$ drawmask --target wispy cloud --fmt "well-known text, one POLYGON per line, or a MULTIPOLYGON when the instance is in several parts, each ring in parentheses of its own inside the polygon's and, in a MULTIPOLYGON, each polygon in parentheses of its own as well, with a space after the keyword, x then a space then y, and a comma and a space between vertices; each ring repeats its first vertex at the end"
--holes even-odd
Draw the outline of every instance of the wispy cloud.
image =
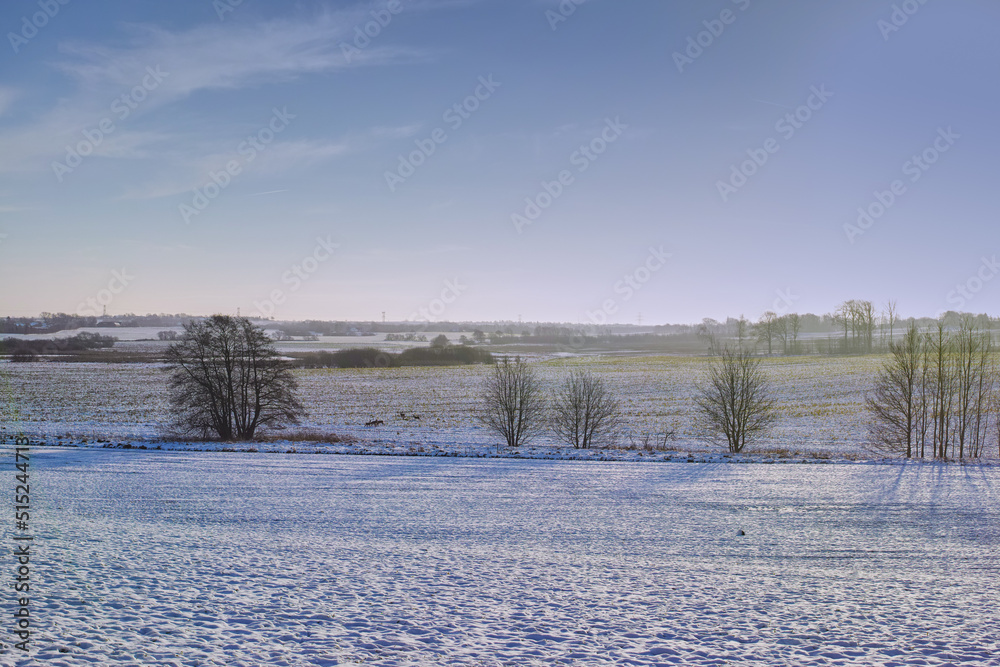
MULTIPOLYGON (((20 172, 46 170, 66 153, 66 146, 81 142, 83 131, 96 127, 103 119, 114 121, 115 129, 92 153, 115 158, 141 158, 170 140, 170 123, 159 123, 156 132, 143 131, 137 119, 203 91, 224 91, 290 81, 299 77, 418 58, 426 54, 388 44, 374 44, 346 60, 339 44, 353 35, 354 26, 366 16, 362 9, 348 11, 326 12, 310 19, 265 21, 251 24, 232 22, 201 25, 185 31, 173 32, 149 25, 126 25, 124 40, 114 45, 77 41, 60 44, 60 58, 54 67, 68 77, 72 85, 55 99, 50 110, 27 123, 0 125, 0 172, 20 172), (151 81, 151 72, 159 73, 154 88, 146 90, 139 104, 131 105, 127 121, 114 111, 117 100, 151 81)), ((301 159, 313 160, 337 154, 336 146, 304 144, 275 149, 269 163, 276 165, 296 151, 301 159)), ((0 87, 0 120, 17 95, 13 89, 0 87)), ((203 145, 203 138, 177 136, 173 139, 203 145)))
POLYGON ((253 24, 220 23, 199 26, 185 32, 170 32, 154 26, 134 25, 126 26, 130 38, 125 46, 117 47, 86 43, 67 43, 60 50, 68 58, 58 63, 59 69, 75 78, 85 87, 130 86, 141 80, 148 66, 159 66, 171 73, 162 88, 161 103, 189 95, 200 90, 229 89, 291 80, 305 74, 326 72, 363 65, 380 64, 415 55, 413 51, 387 46, 373 45, 347 61, 339 44, 352 36, 353 27, 360 18, 357 12, 323 13, 313 20, 278 20, 253 24))

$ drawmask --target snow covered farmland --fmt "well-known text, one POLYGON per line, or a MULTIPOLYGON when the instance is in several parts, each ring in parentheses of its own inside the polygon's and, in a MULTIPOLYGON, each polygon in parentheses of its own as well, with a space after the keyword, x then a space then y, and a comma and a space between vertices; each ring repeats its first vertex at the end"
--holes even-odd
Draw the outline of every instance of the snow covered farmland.
MULTIPOLYGON (((708 464, 652 464, 143 451, 55 448, 32 451, 35 546, 33 569, 34 657, 20 659, 5 638, 0 663, 7 665, 412 665, 649 664, 878 665, 1000 664, 1000 550, 1000 468, 919 463, 891 466, 847 464, 780 466, 708 464)), ((6 516, 12 512, 10 494, 4 494, 6 516)))
MULTIPOLYGON (((356 437, 382 449, 405 451, 436 448, 464 453, 471 447, 487 448, 497 441, 471 418, 486 367, 421 368, 303 370, 295 371, 309 416, 303 428, 356 437), (365 421, 384 420, 385 426, 365 428, 365 421)), ((158 366, 135 364, 50 363, 6 364, 3 370, 23 428, 29 434, 76 443, 98 439, 133 442, 160 439, 167 416, 165 372, 158 366)), ((823 358, 803 357, 768 360, 767 364, 782 400, 782 421, 765 444, 766 448, 837 455, 866 455, 863 395, 878 362, 874 357, 823 358)), ((537 365, 545 382, 554 384, 572 368, 588 368, 606 379, 623 399, 626 421, 636 436, 673 430, 677 433, 668 445, 681 450, 707 449, 694 430, 693 382, 704 372, 708 358, 617 356, 538 360, 537 365)), ((558 444, 543 440, 540 445, 558 444)))

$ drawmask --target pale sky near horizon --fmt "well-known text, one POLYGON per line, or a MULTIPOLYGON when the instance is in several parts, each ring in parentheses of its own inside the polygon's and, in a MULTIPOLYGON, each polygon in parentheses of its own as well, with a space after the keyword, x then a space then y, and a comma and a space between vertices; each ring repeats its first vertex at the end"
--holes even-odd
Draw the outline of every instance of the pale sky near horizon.
POLYGON ((828 313, 846 299, 896 300, 903 316, 1000 311, 995 183, 1000 145, 998 3, 988 0, 766 2, 762 0, 377 0, 373 2, 244 0, 106 1, 7 0, 0 13, 0 316, 89 311, 106 303, 109 312, 268 313, 279 319, 445 319, 675 323, 776 311, 828 313))

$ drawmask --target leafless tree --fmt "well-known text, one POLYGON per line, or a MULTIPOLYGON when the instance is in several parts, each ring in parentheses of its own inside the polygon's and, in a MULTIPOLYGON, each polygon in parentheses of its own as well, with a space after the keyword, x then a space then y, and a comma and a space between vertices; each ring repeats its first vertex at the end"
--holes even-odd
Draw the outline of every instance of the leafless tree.
POLYGON ((761 317, 756 326, 757 336, 759 342, 766 343, 769 357, 773 352, 773 342, 778 336, 778 323, 780 319, 776 313, 772 311, 767 311, 761 317))
POLYGON ((214 435, 223 440, 252 439, 259 428, 297 422, 305 411, 295 396, 297 386, 287 363, 280 358, 272 341, 263 330, 251 323, 247 318, 216 315, 205 320, 189 322, 179 340, 168 348, 167 358, 170 374, 170 400, 174 415, 174 425, 181 433, 193 433, 205 438, 214 435))
POLYGON ((898 321, 898 315, 897 302, 891 299, 886 302, 884 310, 884 321, 889 327, 889 341, 894 340, 894 328, 898 321))
POLYGON ((875 327, 876 313, 875 307, 871 301, 860 300, 854 302, 855 306, 854 315, 858 332, 861 339, 861 343, 865 352, 871 353, 873 349, 874 331, 875 327))
POLYGON ((993 338, 986 332, 980 332, 972 319, 965 319, 954 336, 954 352, 956 356, 955 399, 954 430, 959 459, 963 460, 967 456, 974 458, 981 456, 984 449, 991 416, 990 404, 995 385, 993 338))
POLYGON ((788 352, 789 337, 790 333, 789 324, 786 316, 778 316, 774 322, 774 336, 781 341, 782 347, 782 354, 787 356, 788 352))
POLYGON ((905 452, 906 458, 912 458, 917 443, 921 406, 922 349, 923 343, 920 333, 914 324, 898 344, 894 341, 889 341, 890 357, 884 363, 877 376, 873 388, 866 397, 866 405, 873 418, 868 430, 877 448, 896 453, 905 452))
POLYGON ((873 302, 861 300, 850 300, 842 302, 833 316, 834 322, 841 326, 844 332, 843 347, 843 353, 858 352, 872 352, 876 320, 873 302), (850 331, 850 341, 847 339, 850 331))
POLYGON ((899 343, 890 340, 890 356, 876 378, 874 388, 865 399, 873 419, 869 430, 877 447, 888 451, 905 452, 906 456, 925 457, 929 445, 931 457, 943 459, 956 455, 959 460, 980 457, 984 451, 991 432, 998 427, 998 385, 996 351, 989 333, 980 331, 971 319, 961 323, 958 331, 949 331, 941 320, 933 332, 921 336, 913 324, 899 343))
POLYGON ((934 448, 934 458, 947 459, 953 424, 951 417, 955 396, 956 376, 952 341, 943 321, 939 321, 935 332, 927 336, 927 343, 931 366, 930 370, 931 420, 932 441, 934 448))
POLYGON ((739 319, 735 320, 735 332, 739 349, 743 349, 746 341, 750 335, 751 324, 741 313, 739 319))
POLYGON ((697 387, 696 403, 700 412, 703 427, 714 436, 725 438, 730 452, 739 453, 756 438, 768 431, 777 420, 778 415, 776 402, 772 395, 770 380, 761 367, 761 360, 749 351, 727 349, 710 367, 708 382, 697 387))
POLYGON ((602 442, 612 443, 617 437, 622 426, 621 410, 619 402, 608 389, 604 380, 587 371, 579 370, 571 373, 555 392, 552 413, 552 428, 559 438, 577 448, 588 448, 602 442))
POLYGON ((701 324, 696 331, 696 336, 706 344, 710 355, 715 356, 718 352, 718 332, 721 327, 717 321, 711 318, 704 318, 701 324))
POLYGON ((534 370, 519 357, 512 361, 504 357, 491 371, 484 384, 481 409, 476 417, 481 423, 504 438, 508 446, 517 447, 524 444, 541 432, 545 425, 545 403, 541 385, 534 370))
POLYGON ((791 337, 791 345, 793 354, 797 353, 799 347, 797 339, 802 327, 802 323, 800 315, 796 313, 791 313, 785 316, 787 323, 787 327, 788 333, 791 337))

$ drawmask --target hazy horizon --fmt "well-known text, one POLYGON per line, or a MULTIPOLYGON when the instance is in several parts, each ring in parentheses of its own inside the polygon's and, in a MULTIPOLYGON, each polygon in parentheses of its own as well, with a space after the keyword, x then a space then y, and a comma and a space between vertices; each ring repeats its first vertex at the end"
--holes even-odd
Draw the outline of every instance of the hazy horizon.
POLYGON ((934 316, 948 310, 998 313, 1000 301, 992 180, 1000 141, 996 120, 1000 99, 991 83, 1000 51, 993 34, 1000 7, 985 0, 766 4, 755 0, 613 3, 608 0, 386 0, 371 2, 184 0, 167 4, 110 0, 95 7, 66 0, 21 0, 0 6, 5 66, 0 74, 0 270, 3 310, 15 317, 107 307, 109 313, 258 313, 288 320, 406 321, 427 311, 435 320, 682 324, 774 311, 824 314, 847 299, 895 300, 903 316, 934 316))
MULTIPOLYGON (((455 320, 449 319, 423 319, 397 320, 376 318, 362 319, 334 319, 261 317, 254 313, 237 312, 191 313, 111 313, 95 316, 99 322, 112 322, 133 317, 140 318, 171 317, 205 319, 218 315, 244 316, 252 321, 259 322, 298 324, 309 322, 385 325, 390 326, 413 325, 413 331, 435 331, 434 325, 494 325, 579 327, 583 330, 599 330, 603 327, 630 327, 638 329, 652 329, 666 327, 697 327, 710 322, 722 326, 726 326, 740 319, 741 315, 731 315, 718 319, 708 317, 695 321, 656 322, 644 321, 640 323, 633 322, 598 324, 592 322, 544 319, 540 320, 496 319, 455 320)), ((993 318, 989 314, 964 311, 948 311, 939 315, 913 314, 894 311, 893 325, 900 334, 906 322, 913 321, 939 320, 945 316, 978 318, 984 316, 993 318)), ((84 317, 76 314, 44 311, 30 316, 15 316, 0 312, 0 319, 45 319, 42 315, 84 317)), ((886 329, 890 328, 887 312, 883 310, 875 310, 875 326, 886 329)), ((813 313, 790 311, 784 315, 813 316, 822 320, 837 315, 833 312, 813 313)), ((144 328, 156 328, 163 325, 152 324, 135 326, 128 324, 121 329, 144 328)), ((748 325, 756 325, 761 320, 742 315, 748 325)), ((839 323, 833 330, 840 332, 839 323)))

